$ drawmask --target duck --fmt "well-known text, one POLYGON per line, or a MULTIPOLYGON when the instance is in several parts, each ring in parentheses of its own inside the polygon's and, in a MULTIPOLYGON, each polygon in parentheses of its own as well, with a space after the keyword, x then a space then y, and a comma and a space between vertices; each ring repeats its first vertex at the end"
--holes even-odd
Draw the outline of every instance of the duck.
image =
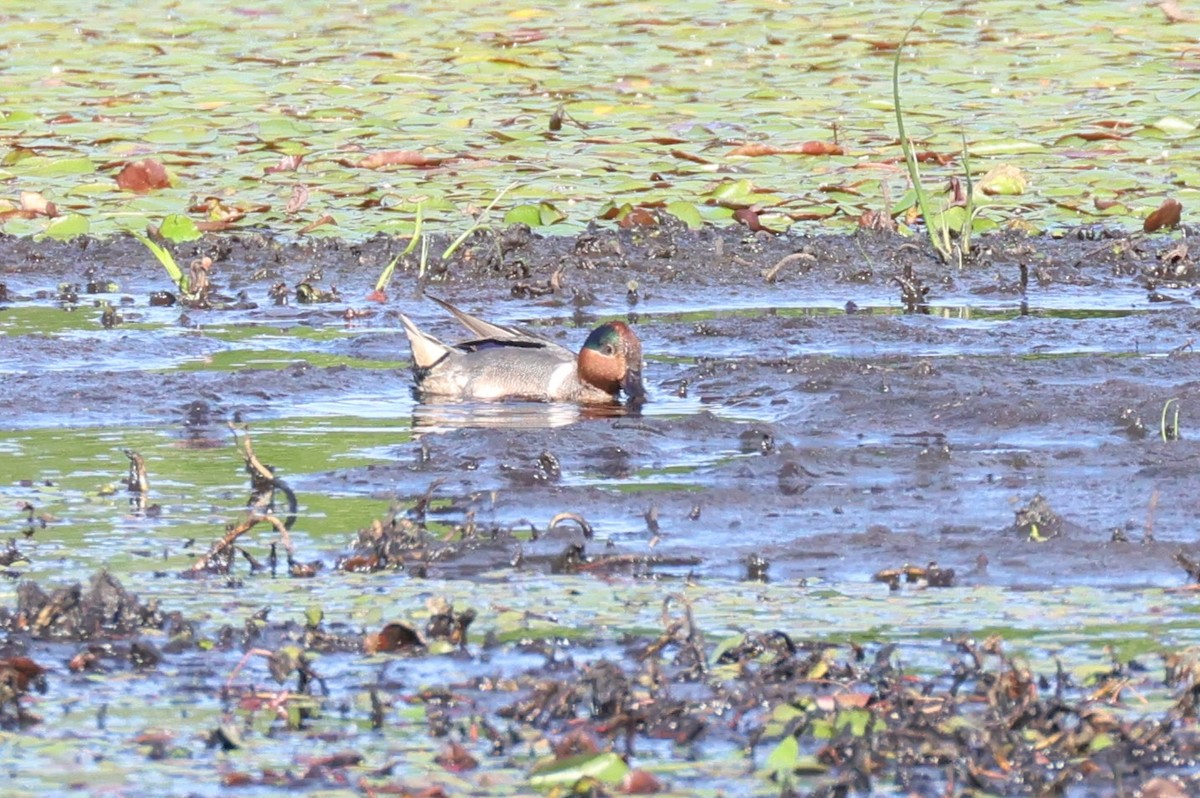
POLYGON ((577 354, 553 341, 518 327, 496 325, 464 312, 447 301, 426 295, 431 300, 450 313, 473 335, 473 339, 449 345, 421 330, 404 313, 399 315, 412 351, 414 390, 418 398, 439 398, 459 400, 519 400, 589 404, 613 404, 623 392, 629 404, 640 404, 646 397, 642 376, 642 350, 638 335, 623 321, 609 321, 592 330, 577 354))

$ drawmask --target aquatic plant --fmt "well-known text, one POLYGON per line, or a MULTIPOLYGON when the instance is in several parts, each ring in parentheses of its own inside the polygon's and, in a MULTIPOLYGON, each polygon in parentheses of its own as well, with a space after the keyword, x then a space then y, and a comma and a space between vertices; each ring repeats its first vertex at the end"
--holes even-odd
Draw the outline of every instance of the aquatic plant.
MULTIPOLYGON (((399 262, 416 248, 418 242, 422 242, 423 250, 427 248, 427 244, 424 240, 422 232, 424 203, 419 201, 417 206, 413 232, 405 249, 394 257, 386 266, 377 281, 375 287, 375 294, 381 295, 390 281, 395 269, 399 262)), ((422 275, 425 269, 421 268, 422 275)))
POLYGON ((464 241, 480 227, 484 224, 485 219, 507 193, 519 184, 514 182, 503 188, 483 211, 478 214, 473 224, 453 241, 442 254, 443 261, 449 260, 453 254, 464 241))
POLYGON ((952 222, 957 214, 951 214, 952 208, 943 208, 934 213, 929 195, 922 186, 916 153, 906 131, 899 87, 899 75, 900 61, 907 39, 929 8, 925 8, 916 18, 902 36, 893 59, 892 77, 893 105, 899 137, 909 175, 917 201, 931 244, 943 262, 948 263, 954 258, 960 262, 964 255, 969 254, 971 229, 978 210, 974 201, 974 186, 972 181, 966 139, 962 134, 962 155, 966 187, 958 229, 952 229, 952 222), (957 238, 957 245, 952 238, 952 232, 957 238))
POLYGON ((151 252, 164 268, 172 281, 185 296, 189 293, 188 279, 180 268, 169 250, 153 241, 146 234, 136 231, 130 231, 133 236, 151 252))
POLYGON ((1179 402, 1178 398, 1170 398, 1165 402, 1161 412, 1160 423, 1160 433, 1161 439, 1165 442, 1179 440, 1180 436, 1179 415, 1180 415, 1179 402), (1174 410, 1173 417, 1170 426, 1168 426, 1168 417, 1173 406, 1174 410))

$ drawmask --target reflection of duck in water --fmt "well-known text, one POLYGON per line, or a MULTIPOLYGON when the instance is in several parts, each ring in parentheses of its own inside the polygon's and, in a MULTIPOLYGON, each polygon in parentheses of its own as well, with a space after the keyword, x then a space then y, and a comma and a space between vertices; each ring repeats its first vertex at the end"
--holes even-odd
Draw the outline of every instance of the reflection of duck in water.
POLYGON ((608 404, 575 404, 563 402, 553 403, 470 401, 430 398, 417 402, 412 408, 412 425, 414 429, 439 432, 457 429, 492 429, 527 430, 560 428, 586 420, 623 417, 632 410, 614 401, 608 404))
POLYGON ((642 357, 640 341, 632 328, 620 321, 607 322, 592 331, 578 355, 556 343, 523 330, 495 325, 467 314, 447 302, 429 297, 455 316, 477 338, 450 346, 421 331, 404 314, 400 314, 412 351, 416 391, 420 397, 439 397, 467 400, 518 399, 589 404, 613 403, 622 390, 632 403, 644 401, 645 393, 641 375, 642 357))

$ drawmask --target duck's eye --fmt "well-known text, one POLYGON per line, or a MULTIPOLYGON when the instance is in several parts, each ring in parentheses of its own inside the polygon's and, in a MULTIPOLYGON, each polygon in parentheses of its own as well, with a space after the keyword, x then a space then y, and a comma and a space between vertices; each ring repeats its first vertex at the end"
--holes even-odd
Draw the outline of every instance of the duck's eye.
POLYGON ((616 353, 615 347, 610 344, 605 344, 602 348, 602 353, 606 356, 614 356, 616 353))

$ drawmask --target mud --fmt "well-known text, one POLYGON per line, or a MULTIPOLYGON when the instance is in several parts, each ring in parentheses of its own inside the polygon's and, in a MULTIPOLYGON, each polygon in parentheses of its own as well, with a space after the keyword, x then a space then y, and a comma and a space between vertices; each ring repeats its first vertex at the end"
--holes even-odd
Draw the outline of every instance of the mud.
MULTIPOLYGON (((1174 240, 1089 230, 1033 239, 1011 234, 985 239, 964 267, 939 265, 920 244, 888 234, 812 238, 776 237, 737 230, 691 232, 666 220, 661 228, 591 232, 574 239, 540 238, 522 228, 479 234, 445 263, 436 257, 420 281, 411 255, 398 270, 386 304, 364 300, 376 275, 405 242, 381 238, 357 246, 331 241, 284 243, 257 234, 215 238, 177 248, 180 262, 207 255, 219 293, 214 309, 167 309, 177 323, 153 327, 146 297, 166 280, 132 239, 68 244, 1 239, 0 258, 10 309, 29 302, 59 305, 57 284, 117 283, 124 325, 86 335, 7 335, 0 359, 0 410, 8 428, 70 424, 174 424, 184 436, 220 435, 227 419, 253 420, 362 401, 388 402, 426 433, 387 463, 298 475, 296 490, 415 496, 436 480, 450 497, 489 494, 488 518, 502 526, 573 510, 593 519, 600 538, 640 548, 651 536, 672 555, 702 560, 704 569, 732 576, 751 553, 767 558, 773 578, 860 577, 901 561, 936 561, 972 580, 1022 585, 1175 583, 1173 553, 1192 543, 1197 449, 1189 434, 1189 412, 1198 402, 1194 260, 1174 240), (443 313, 416 298, 421 288, 497 319, 535 324, 569 344, 600 315, 626 314, 643 337, 651 402, 640 415, 577 421, 574 408, 413 405, 406 368, 321 367, 304 360, 308 349, 366 364, 408 359, 396 312, 403 310, 449 339, 458 334, 443 313), (182 361, 210 359, 227 345, 205 334, 211 326, 275 325, 281 330, 344 328, 351 333, 325 344, 294 338, 295 363, 270 372, 173 368, 182 361), (1034 546, 1014 529, 1015 511, 1039 493, 1066 520, 1053 545, 1034 546), (307 283, 340 290, 339 303, 278 305, 267 296, 272 286, 307 283), (686 468, 675 489, 614 491, 631 474, 665 474, 686 468), (906 272, 928 288, 929 313, 901 313, 901 279, 906 272), (1160 421, 1168 398, 1182 408, 1181 440, 1163 441, 1160 421), (639 520, 652 510, 658 516, 656 536, 639 520), (538 462, 547 453, 560 465, 548 476, 538 462)), ((74 312, 98 315, 84 289, 74 312)))
MULTIPOLYGON (((1091 677, 1035 675, 999 641, 970 636, 1001 621, 984 606, 970 616, 977 597, 1102 589, 1102 606, 1075 605, 1081 622, 1135 600, 1145 615, 1161 612, 1144 588, 1186 589, 1200 552, 1194 533, 1200 466, 1192 419, 1200 400, 1196 263, 1178 238, 1086 229, 1055 237, 989 236, 963 266, 937 264, 921 244, 889 234, 807 238, 728 230, 690 231, 664 218, 660 226, 545 239, 520 228, 480 232, 446 261, 403 259, 382 303, 367 295, 404 240, 286 242, 249 232, 175 247, 180 263, 208 256, 213 289, 203 307, 149 303, 171 284, 136 240, 45 243, 0 237, 0 426, 13 441, 49 428, 105 438, 125 469, 124 437, 145 429, 169 438, 178 456, 231 445, 228 423, 249 423, 261 454, 280 447, 255 426, 293 419, 320 445, 352 431, 381 441, 351 464, 274 462, 299 500, 294 568, 270 568, 262 537, 181 586, 222 533, 212 516, 245 507, 245 475, 188 500, 164 491, 148 458, 153 499, 67 552, 50 546, 57 519, 20 504, 8 527, 30 539, 10 545, 2 562, 14 581, 29 561, 94 569, 114 551, 163 559, 162 569, 136 578, 168 597, 140 600, 104 573, 86 587, 23 582, 0 617, 0 722, 13 729, 54 722, 34 711, 38 689, 68 703, 94 690, 78 672, 184 673, 166 689, 226 714, 204 727, 206 745, 234 752, 244 747, 235 722, 277 717, 257 739, 313 733, 357 750, 310 758, 287 747, 288 770, 236 765, 200 778, 198 790, 336 789, 356 778, 360 793, 442 794, 358 735, 332 736, 320 713, 391 729, 402 705, 421 705, 444 772, 511 767, 523 745, 566 758, 613 749, 633 762, 732 758, 715 783, 732 794, 775 794, 1128 794, 1131 789, 1194 789, 1195 629, 1177 622, 1162 662, 1140 649, 1092 664, 1091 677), (421 290, 503 323, 526 323, 574 348, 598 318, 627 317, 642 338, 650 400, 641 410, 414 402, 399 312, 449 340, 458 332, 421 290), (939 590, 962 599, 953 640, 831 643, 813 633, 832 594, 805 587, 890 591, 936 606, 939 590), (562 641, 555 634, 497 637, 496 615, 537 612, 540 579, 560 596, 611 580, 638 633, 562 641), (432 604, 428 625, 272 622, 269 613, 347 591, 432 604), (779 628, 722 616, 707 630, 678 595, 647 621, 645 607, 696 585, 747 596, 748 613, 774 613, 779 628), (207 521, 210 535, 182 540, 169 526, 137 528, 150 542, 127 542, 128 525, 162 512, 170 523, 207 521), (430 598, 459 584, 495 590, 480 606, 445 606, 430 598), (378 524, 344 523, 330 506, 371 502, 378 524), (258 593, 273 574, 298 585, 282 608, 258 593), (271 693, 238 676, 258 663, 283 687, 271 693), (1120 701, 1133 683, 1157 702, 1135 713, 1120 701), (222 616, 262 601, 270 606, 233 624, 222 616), (786 738, 798 741, 792 759, 768 752, 786 738), (619 595, 649 584, 653 602, 619 595)), ((83 462, 67 449, 58 468, 4 475, 4 498, 27 503, 60 473, 112 471, 111 463, 83 462)), ((152 761, 211 756, 167 734, 138 741, 152 761)), ((677 790, 713 783, 709 776, 675 774, 677 790)), ((181 771, 155 771, 156 788, 175 790, 181 771)))

